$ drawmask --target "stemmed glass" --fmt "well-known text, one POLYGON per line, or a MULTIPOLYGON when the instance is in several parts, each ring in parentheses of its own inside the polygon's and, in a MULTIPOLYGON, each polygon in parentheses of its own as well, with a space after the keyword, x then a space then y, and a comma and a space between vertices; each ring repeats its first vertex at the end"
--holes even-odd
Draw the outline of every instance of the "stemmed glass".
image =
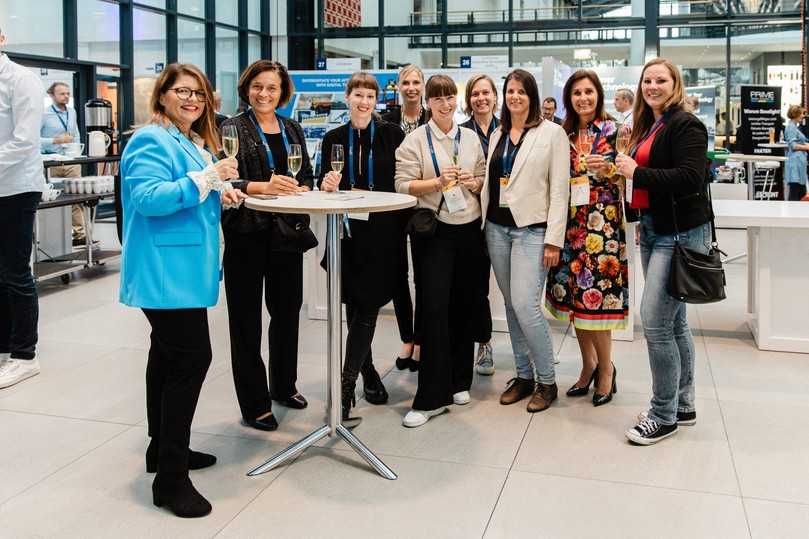
MULTIPOLYGON (((576 148, 578 155, 579 163, 585 163, 586 168, 586 159, 592 152, 593 137, 588 129, 579 129, 576 141, 576 148)), ((587 175, 591 175, 590 171, 587 171, 587 175)))
POLYGON ((223 125, 221 131, 222 143, 225 154, 229 158, 235 157, 238 153, 239 149, 239 141, 237 129, 235 125, 223 125))
POLYGON ((293 178, 297 180, 297 175, 301 168, 302 164, 302 150, 301 145, 297 144, 291 144, 288 156, 288 166, 293 176, 293 178))
POLYGON ((340 144, 336 144, 331 147, 331 167, 334 172, 341 173, 344 165, 344 146, 340 144))
POLYGON ((626 155, 629 148, 629 143, 631 132, 626 124, 622 124, 618 126, 618 131, 616 139, 616 151, 621 155, 626 155))

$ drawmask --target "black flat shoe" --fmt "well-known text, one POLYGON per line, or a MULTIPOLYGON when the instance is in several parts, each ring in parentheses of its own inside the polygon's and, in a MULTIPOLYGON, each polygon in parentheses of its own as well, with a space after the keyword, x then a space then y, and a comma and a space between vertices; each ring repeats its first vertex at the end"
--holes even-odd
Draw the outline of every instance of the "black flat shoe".
POLYGON ((594 383, 597 373, 597 366, 593 372, 586 386, 582 387, 579 387, 575 384, 568 389, 566 393, 567 397, 574 397, 585 396, 588 394, 590 385, 594 383))
POLYGON ((296 394, 284 400, 277 400, 278 403, 286 407, 294 409, 305 409, 308 405, 307 401, 300 393, 296 393, 296 394))
POLYGON ((278 427, 278 423, 274 415, 270 415, 261 419, 245 420, 245 424, 258 430, 267 431, 275 431, 278 427))
POLYGON ((412 352, 410 356, 404 358, 397 356, 395 361, 395 365, 398 370, 404 370, 408 369, 412 361, 412 352))
MULTIPOLYGON (((194 451, 189 449, 189 453, 188 464, 189 470, 200 470, 214 465, 217 461, 216 456, 200 452, 194 451)), ((146 465, 147 473, 156 473, 158 466, 158 459, 157 446, 154 442, 150 442, 146 452, 146 465)))
POLYGON ((164 506, 177 516, 184 518, 196 518, 205 516, 211 513, 212 507, 210 503, 198 492, 188 478, 183 481, 176 484, 166 484, 158 481, 159 475, 155 480, 152 486, 153 496, 153 502, 155 506, 160 507, 164 506))
POLYGON ((617 393, 617 383, 616 385, 617 370, 613 363, 613 370, 612 383, 610 393, 606 395, 602 395, 596 392, 594 393, 592 401, 594 407, 602 406, 610 402, 613 398, 613 394, 617 393))
POLYGON ((378 373, 372 363, 366 363, 361 370, 363 381, 363 388, 366 401, 375 405, 382 405, 388 403, 389 395, 378 373))

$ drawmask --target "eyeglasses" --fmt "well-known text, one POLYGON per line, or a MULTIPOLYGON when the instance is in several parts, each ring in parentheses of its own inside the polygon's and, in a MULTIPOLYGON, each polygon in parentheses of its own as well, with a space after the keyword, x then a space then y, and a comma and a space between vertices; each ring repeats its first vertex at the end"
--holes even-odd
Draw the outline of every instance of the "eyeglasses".
POLYGON ((192 94, 195 96, 197 101, 203 102, 207 100, 207 95, 205 91, 201 90, 193 90, 189 88, 185 87, 180 87, 176 88, 170 88, 170 90, 174 91, 178 97, 182 100, 189 100, 192 94))

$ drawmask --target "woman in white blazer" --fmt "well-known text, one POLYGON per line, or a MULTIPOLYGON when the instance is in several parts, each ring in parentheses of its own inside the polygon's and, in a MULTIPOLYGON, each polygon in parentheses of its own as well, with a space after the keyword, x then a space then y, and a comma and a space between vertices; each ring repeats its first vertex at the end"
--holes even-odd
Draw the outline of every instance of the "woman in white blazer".
POLYGON ((528 413, 546 410, 557 397, 553 357, 553 348, 548 324, 542 311, 544 284, 548 269, 557 264, 564 241, 569 195, 568 140, 561 126, 541 118, 541 103, 535 78, 528 72, 517 68, 507 76, 504 86, 504 106, 500 127, 491 135, 486 176, 481 195, 482 218, 489 253, 497 282, 505 301, 506 315, 518 375, 510 381, 499 402, 507 406, 532 395, 527 407, 528 413))
POLYGON ((421 356, 418 387, 411 410, 404 418, 403 426, 416 428, 426 423, 430 417, 444 412, 450 404, 467 405, 473 374, 474 348, 474 318, 468 315, 475 311, 480 291, 475 268, 481 267, 484 255, 478 194, 482 188, 485 166, 485 159, 478 137, 474 131, 457 125, 453 120, 457 102, 457 85, 447 75, 433 75, 426 83, 426 96, 432 119, 408 135, 396 151, 396 165, 395 186, 397 191, 418 197, 417 207, 435 211, 438 223, 432 237, 414 237, 415 270, 418 276, 417 303, 421 312, 421 356))

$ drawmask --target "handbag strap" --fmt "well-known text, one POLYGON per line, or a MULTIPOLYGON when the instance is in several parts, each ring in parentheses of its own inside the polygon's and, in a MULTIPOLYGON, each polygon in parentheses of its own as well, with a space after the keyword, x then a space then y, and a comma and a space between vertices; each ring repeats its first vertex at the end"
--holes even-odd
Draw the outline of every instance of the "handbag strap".
MULTIPOLYGON (((707 185, 707 197, 709 205, 710 215, 710 220, 712 241, 712 245, 714 248, 718 248, 718 244, 715 226, 715 217, 712 204, 712 198, 710 186, 710 182, 707 185)), ((676 201, 673 195, 671 196, 672 204, 672 215, 675 234, 675 243, 679 243, 679 229, 677 224, 676 205, 676 201)))

